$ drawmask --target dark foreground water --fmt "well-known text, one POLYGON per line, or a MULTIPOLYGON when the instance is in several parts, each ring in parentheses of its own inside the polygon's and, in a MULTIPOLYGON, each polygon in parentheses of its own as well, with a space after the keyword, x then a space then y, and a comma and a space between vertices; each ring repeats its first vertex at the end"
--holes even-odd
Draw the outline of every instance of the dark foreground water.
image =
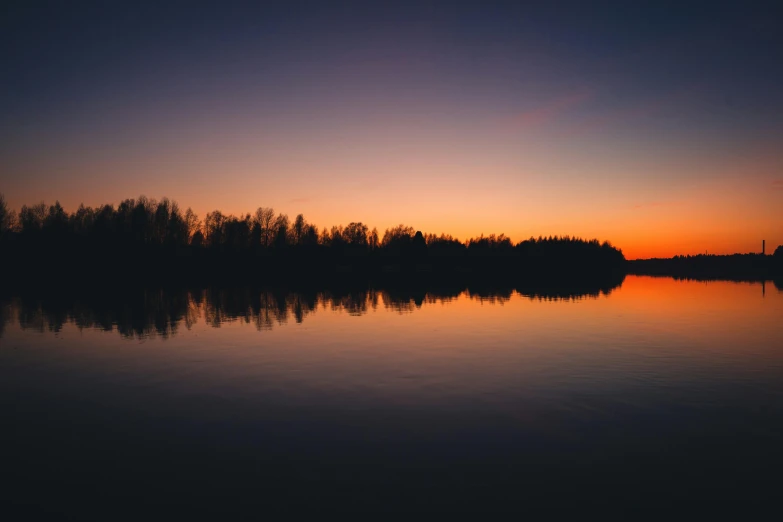
POLYGON ((697 519, 721 514, 777 519, 783 506, 783 293, 773 285, 628 277, 619 289, 594 297, 555 299, 509 292, 451 293, 423 292, 268 293, 244 291, 148 292, 120 299, 84 299, 65 295, 7 298, 0 313, 0 452, 3 480, 0 496, 7 520, 48 519, 270 519, 308 515, 322 519, 334 511, 365 512, 368 517, 516 513, 539 519, 567 515, 578 519, 635 518, 697 519))

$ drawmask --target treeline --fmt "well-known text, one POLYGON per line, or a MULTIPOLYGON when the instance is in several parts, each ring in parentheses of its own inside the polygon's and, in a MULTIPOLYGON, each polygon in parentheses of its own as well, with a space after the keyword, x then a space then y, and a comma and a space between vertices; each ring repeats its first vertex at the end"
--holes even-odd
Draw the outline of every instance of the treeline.
POLYGON ((217 210, 209 213, 202 220, 189 208, 183 212, 177 203, 165 198, 159 201, 141 196, 137 199, 125 199, 117 207, 107 204, 95 208, 82 205, 70 215, 58 202, 48 206, 44 203, 21 207, 19 214, 8 209, 0 193, 0 228, 6 237, 12 234, 29 240, 85 239, 142 246, 189 246, 230 250, 269 249, 303 246, 354 247, 370 249, 425 246, 429 249, 454 251, 471 250, 509 250, 515 247, 534 250, 537 245, 556 245, 564 249, 576 248, 583 251, 602 250, 622 253, 607 242, 589 241, 567 237, 531 238, 515 245, 505 234, 482 236, 462 242, 450 235, 422 234, 410 226, 400 225, 385 230, 382 234, 359 221, 320 229, 299 213, 292 222, 286 214, 276 214, 272 208, 260 207, 252 214, 248 213, 242 216, 226 215, 217 210))
POLYGON ((628 261, 628 274, 641 275, 664 276, 684 279, 754 281, 774 279, 779 282, 783 277, 783 246, 779 246, 773 255, 751 254, 677 256, 666 259, 651 259, 628 261))
POLYGON ((217 268, 221 262, 232 262, 236 268, 250 269, 261 266, 283 272, 295 270, 301 275, 314 272, 373 272, 418 271, 477 272, 491 267, 504 271, 526 268, 547 269, 568 268, 570 272, 603 268, 618 269, 625 262, 622 252, 607 242, 567 237, 538 237, 514 243, 505 234, 482 236, 461 241, 449 235, 424 233, 406 225, 399 225, 380 232, 361 222, 320 228, 300 214, 292 220, 286 215, 265 207, 240 216, 226 215, 219 211, 210 212, 202 219, 189 208, 182 210, 177 203, 165 198, 158 201, 141 196, 136 199, 126 199, 116 206, 107 204, 95 208, 82 205, 74 212, 68 213, 59 203, 23 206, 18 213, 9 209, 0 196, 0 240, 9 257, 15 259, 22 270, 45 259, 60 255, 60 260, 82 263, 101 259, 105 262, 130 265, 138 270, 154 262, 157 269, 187 270, 194 267, 217 268))

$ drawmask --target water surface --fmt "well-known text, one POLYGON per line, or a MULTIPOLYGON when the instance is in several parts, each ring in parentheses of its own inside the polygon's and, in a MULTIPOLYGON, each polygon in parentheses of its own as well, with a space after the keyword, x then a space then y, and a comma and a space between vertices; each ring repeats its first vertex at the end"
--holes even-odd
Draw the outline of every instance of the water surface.
POLYGON ((241 290, 143 291, 127 296, 86 299, 67 295, 19 296, 3 301, 0 337, 0 404, 4 416, 1 451, 8 483, 4 496, 25 512, 89 518, 134 518, 151 514, 222 516, 250 513, 281 515, 339 510, 407 511, 556 512, 610 516, 725 513, 728 508, 759 515, 777 504, 783 435, 783 293, 770 283, 693 282, 629 276, 619 289, 565 299, 513 291, 413 292, 383 290, 295 293, 241 290))

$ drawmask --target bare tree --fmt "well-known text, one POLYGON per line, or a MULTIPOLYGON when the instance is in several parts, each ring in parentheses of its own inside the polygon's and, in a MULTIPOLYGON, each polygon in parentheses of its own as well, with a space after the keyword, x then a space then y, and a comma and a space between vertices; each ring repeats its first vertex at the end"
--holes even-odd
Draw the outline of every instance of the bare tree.
POLYGON ((213 246, 220 245, 223 241, 224 230, 223 230, 226 218, 220 211, 216 210, 206 215, 204 227, 205 229, 205 238, 208 245, 213 246))
POLYGON ((253 221, 255 226, 257 226, 260 230, 260 237, 262 246, 267 247, 271 246, 274 240, 276 234, 275 225, 275 217, 273 208, 259 207, 256 211, 253 221))
POLYGON ((7 226, 7 230, 14 232, 20 232, 20 225, 17 212, 15 210, 11 209, 8 213, 6 218, 7 226))
POLYGON ((162 244, 166 235, 171 212, 171 201, 165 197, 157 204, 153 217, 152 236, 153 241, 158 244, 162 244))
POLYGON ((188 242, 190 242, 194 234, 201 229, 201 222, 199 219, 198 215, 194 213, 192 209, 188 207, 185 213, 184 219, 187 232, 187 238, 188 242))
POLYGON ((29 207, 25 205, 22 206, 19 217, 20 224, 22 231, 27 232, 35 230, 39 230, 42 228, 48 212, 48 208, 44 202, 29 207))
POLYGON ((188 244, 189 240, 189 231, 185 220, 180 210, 177 202, 173 201, 170 206, 170 210, 166 233, 166 241, 172 244, 179 245, 188 244))

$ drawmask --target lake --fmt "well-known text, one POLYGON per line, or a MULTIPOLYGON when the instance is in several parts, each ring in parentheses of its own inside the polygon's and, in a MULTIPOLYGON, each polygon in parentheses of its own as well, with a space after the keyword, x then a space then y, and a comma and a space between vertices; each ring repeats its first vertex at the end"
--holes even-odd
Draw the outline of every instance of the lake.
POLYGON ((770 283, 696 282, 629 276, 616 288, 586 295, 489 289, 436 291, 368 289, 300 292, 208 289, 167 291, 139 289, 113 296, 109 290, 94 296, 57 292, 7 297, 0 303, 0 386, 3 504, 26 518, 37 516, 89 519, 292 517, 304 514, 324 516, 336 510, 392 515, 509 513, 586 518, 654 518, 738 514, 754 517, 779 512, 783 439, 783 291, 770 283))

